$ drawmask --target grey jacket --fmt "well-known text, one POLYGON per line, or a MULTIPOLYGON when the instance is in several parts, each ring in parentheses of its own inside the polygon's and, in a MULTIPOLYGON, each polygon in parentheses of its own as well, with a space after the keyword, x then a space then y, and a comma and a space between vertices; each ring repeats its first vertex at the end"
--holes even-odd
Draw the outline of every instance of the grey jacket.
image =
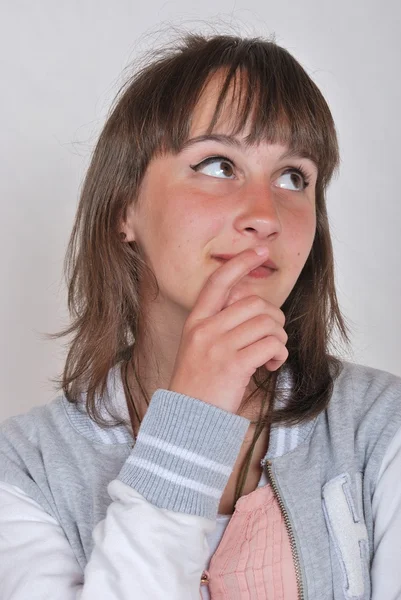
MULTIPOLYGON (((239 452, 250 421, 188 396, 160 389, 153 395, 135 444, 132 437, 118 367, 110 372, 107 400, 128 423, 105 430, 89 419, 83 402, 74 406, 61 395, 48 404, 7 420, 0 427, 0 481, 19 487, 59 522, 82 570, 90 559, 94 543, 92 535, 95 526, 104 519, 111 499, 106 486, 115 479, 129 485, 153 505, 176 512, 215 519, 220 499, 239 452)), ((273 427, 269 451, 262 462, 284 513, 297 569, 300 598, 312 600, 371 599, 371 570, 375 534, 372 507, 380 467, 391 442, 401 432, 401 378, 387 372, 343 361, 343 370, 335 382, 333 394, 328 408, 312 421, 297 428, 273 427)))

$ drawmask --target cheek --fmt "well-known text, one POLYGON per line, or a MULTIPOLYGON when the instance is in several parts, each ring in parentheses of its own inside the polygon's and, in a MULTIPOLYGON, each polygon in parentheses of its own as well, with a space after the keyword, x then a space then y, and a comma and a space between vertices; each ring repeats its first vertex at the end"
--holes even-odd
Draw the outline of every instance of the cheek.
POLYGON ((306 230, 306 241, 305 241, 307 258, 312 248, 314 240, 316 233, 316 215, 314 211, 313 213, 308 220, 308 226, 306 230))
POLYGON ((220 212, 214 210, 210 203, 210 198, 208 202, 192 192, 187 194, 181 194, 175 197, 174 201, 169 203, 166 214, 164 225, 165 235, 171 239, 175 239, 175 245, 180 244, 181 250, 185 247, 196 249, 201 252, 208 240, 215 238, 221 230, 224 225, 224 215, 220 212))
POLYGON ((290 229, 291 233, 287 241, 288 245, 287 247, 289 252, 293 258, 293 266, 295 271, 301 271, 309 255, 312 248, 316 230, 316 220, 314 215, 309 215, 295 221, 290 229))

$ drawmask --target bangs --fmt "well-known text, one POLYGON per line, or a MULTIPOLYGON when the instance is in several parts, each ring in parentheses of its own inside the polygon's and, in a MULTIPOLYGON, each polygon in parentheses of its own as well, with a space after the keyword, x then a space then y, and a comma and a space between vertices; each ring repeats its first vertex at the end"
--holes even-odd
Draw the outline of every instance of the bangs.
POLYGON ((157 93, 158 101, 149 103, 154 112, 150 119, 158 132, 155 151, 177 153, 181 151, 188 139, 193 112, 212 76, 218 73, 220 86, 219 93, 214 112, 205 135, 212 134, 222 112, 227 112, 233 125, 231 135, 239 135, 246 129, 250 133, 243 139, 246 145, 257 145, 262 142, 283 144, 291 151, 315 162, 318 169, 318 177, 325 187, 339 165, 339 152, 334 122, 328 106, 320 91, 301 66, 286 50, 270 42, 257 40, 247 40, 226 36, 215 38, 197 49, 196 36, 187 36, 186 43, 194 51, 184 53, 187 64, 183 64, 183 56, 170 57, 169 75, 161 86, 159 78, 157 93))

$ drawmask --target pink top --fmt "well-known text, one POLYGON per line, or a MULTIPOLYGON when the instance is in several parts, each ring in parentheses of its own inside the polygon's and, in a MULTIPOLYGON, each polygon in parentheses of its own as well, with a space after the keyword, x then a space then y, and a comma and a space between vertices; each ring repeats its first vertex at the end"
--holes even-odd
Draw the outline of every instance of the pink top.
MULTIPOLYGON (((203 574, 208 580, 200 586, 208 585, 210 600, 296 600, 298 596, 296 577, 290 542, 282 513, 270 485, 264 485, 257 488, 252 492, 238 499, 234 510, 215 553, 212 555, 208 569, 203 574)), ((205 597, 201 592, 201 598, 205 597)))

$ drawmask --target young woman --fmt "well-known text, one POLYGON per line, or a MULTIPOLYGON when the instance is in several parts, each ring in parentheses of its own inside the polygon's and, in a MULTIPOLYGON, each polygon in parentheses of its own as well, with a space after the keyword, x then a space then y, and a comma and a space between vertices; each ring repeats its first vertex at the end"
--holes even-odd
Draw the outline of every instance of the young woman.
POLYGON ((401 377, 336 358, 327 351, 333 327, 349 342, 335 292, 332 248, 325 203, 326 189, 340 162, 335 127, 325 99, 298 62, 284 49, 267 40, 189 34, 147 61, 121 91, 101 134, 86 177, 67 256, 71 326, 59 335, 73 336, 60 384, 63 393, 50 403, 6 420, 0 427, 0 576, 2 600, 114 600, 195 600, 394 599, 400 597, 401 477, 401 377))

